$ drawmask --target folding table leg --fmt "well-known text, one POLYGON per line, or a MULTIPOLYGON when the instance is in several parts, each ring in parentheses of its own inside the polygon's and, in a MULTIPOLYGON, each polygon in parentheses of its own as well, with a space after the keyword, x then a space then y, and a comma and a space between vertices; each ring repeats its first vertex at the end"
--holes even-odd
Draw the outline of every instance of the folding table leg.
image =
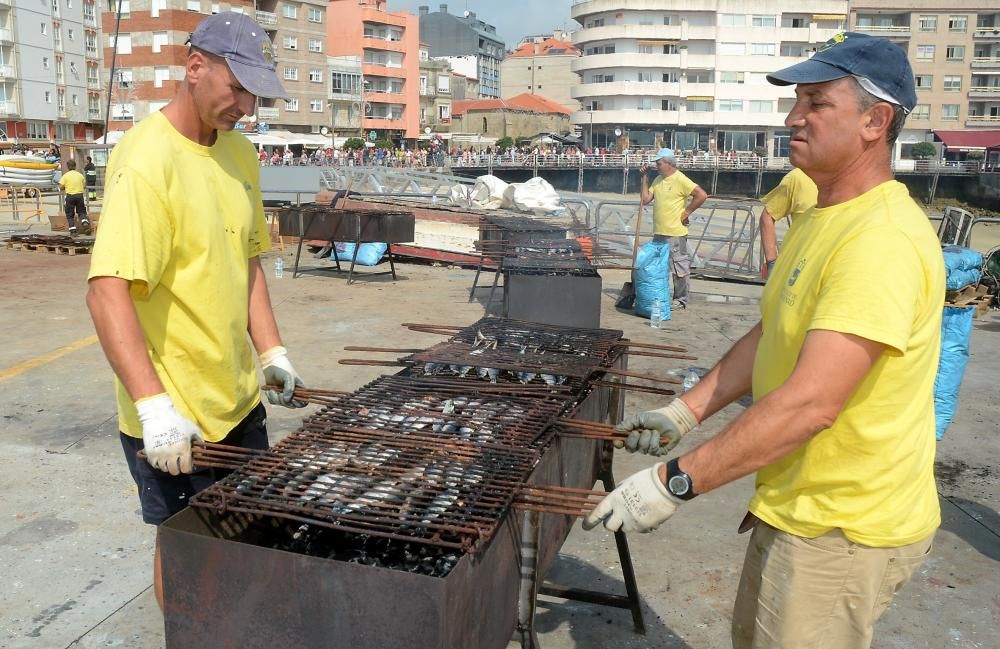
POLYGON ((397 279, 396 273, 393 260, 391 245, 391 243, 387 243, 387 253, 390 265, 392 277, 395 282, 397 279))

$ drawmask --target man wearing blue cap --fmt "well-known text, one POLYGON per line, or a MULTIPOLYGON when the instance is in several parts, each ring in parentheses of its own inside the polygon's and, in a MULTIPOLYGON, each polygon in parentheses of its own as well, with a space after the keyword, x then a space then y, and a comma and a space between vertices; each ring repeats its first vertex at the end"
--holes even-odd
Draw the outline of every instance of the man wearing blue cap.
MULTIPOLYGON (((191 440, 267 449, 268 441, 250 338, 260 358, 266 384, 282 387, 267 393, 269 401, 294 408, 306 405, 293 399, 294 386, 302 384, 281 343, 259 257, 271 244, 264 218, 256 153, 248 138, 232 131, 240 118, 255 111, 257 97, 286 97, 276 74, 270 39, 259 25, 241 13, 225 12, 204 18, 192 35, 183 78, 171 103, 130 130, 115 147, 108 166, 101 226, 93 252, 87 300, 99 338, 115 375, 121 441, 130 471, 138 487, 144 522, 157 525, 185 507, 189 498, 225 475, 215 470, 199 470, 192 465, 191 440), (136 452, 144 448, 148 461, 137 461, 136 452)), ((162 606, 158 542, 153 574, 156 595, 162 606)))
POLYGON ((652 160, 658 175, 650 186, 646 173, 649 168, 644 164, 640 166, 641 182, 640 196, 642 206, 654 200, 654 242, 666 242, 670 247, 670 259, 673 278, 673 299, 681 309, 687 308, 688 298, 688 277, 690 273, 690 257, 687 246, 689 216, 707 200, 707 193, 684 174, 677 169, 673 149, 660 148, 652 160))
POLYGON ((940 515, 933 470, 935 452, 933 386, 937 366, 945 275, 939 242, 926 216, 892 175, 890 152, 915 98, 913 74, 904 51, 887 40, 848 32, 828 41, 811 59, 768 76, 771 84, 795 85, 796 101, 785 122, 791 130, 791 162, 817 183, 817 204, 793 222, 760 303, 761 319, 695 387, 667 407, 628 418, 621 427, 640 438, 635 449, 648 452, 665 437, 668 447, 703 420, 750 391, 755 403, 700 447, 628 478, 584 520, 585 527, 649 531, 663 523, 684 502, 756 471, 756 488, 740 531, 752 529, 733 616, 732 637, 734 649, 868 649, 875 623, 929 552, 940 515))

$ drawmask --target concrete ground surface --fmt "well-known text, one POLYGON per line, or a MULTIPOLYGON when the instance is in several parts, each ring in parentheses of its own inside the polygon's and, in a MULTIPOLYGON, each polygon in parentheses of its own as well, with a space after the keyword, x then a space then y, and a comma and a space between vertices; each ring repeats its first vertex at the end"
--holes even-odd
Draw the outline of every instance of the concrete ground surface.
MULTIPOLYGON (((0 354, 0 648, 45 649, 116 647, 158 649, 164 646, 162 619, 150 589, 154 530, 140 521, 136 491, 126 469, 118 437, 110 370, 97 343, 84 302, 88 258, 0 249, 0 325, 7 333, 0 354)), ((1000 646, 996 629, 1000 623, 1000 524, 997 461, 1000 456, 1000 316, 995 311, 976 321, 959 412, 938 452, 943 524, 929 559, 898 596, 877 627, 876 649, 987 648, 1000 646)), ((645 636, 633 633, 629 612, 542 597, 536 618, 542 648, 601 648, 714 649, 728 646, 731 610, 747 538, 735 533, 750 494, 753 479, 747 477, 688 504, 657 532, 630 538, 647 627, 645 636)), ((342 274, 314 273, 295 279, 270 277, 275 254, 282 254, 289 269, 292 250, 265 255, 274 307, 290 357, 309 386, 337 389, 356 388, 389 368, 340 366, 336 359, 365 355, 341 349, 350 344, 409 347, 437 342, 441 337, 409 332, 399 322, 470 323, 484 314, 482 301, 467 302, 472 270, 403 263, 397 266, 400 278, 363 277, 348 287, 342 274)), ((696 280, 692 305, 655 331, 642 319, 615 310, 613 304, 626 272, 605 271, 602 325, 622 329, 632 340, 684 344, 700 359, 691 364, 708 368, 756 321, 759 287, 696 280)), ((602 529, 587 532, 575 527, 550 578, 565 584, 624 593, 613 537, 602 529)), ((303 412, 269 407, 269 428, 273 442, 295 429, 303 412)), ((690 448, 717 431, 742 408, 735 404, 688 436, 678 450, 690 448)), ((618 451, 614 470, 619 479, 651 464, 651 459, 618 451)), ((631 369, 661 374, 688 362, 633 357, 631 369)), ((628 393, 627 412, 653 407, 658 401, 640 393, 628 393)), ((218 640, 207 636, 202 649, 217 647, 218 640)))

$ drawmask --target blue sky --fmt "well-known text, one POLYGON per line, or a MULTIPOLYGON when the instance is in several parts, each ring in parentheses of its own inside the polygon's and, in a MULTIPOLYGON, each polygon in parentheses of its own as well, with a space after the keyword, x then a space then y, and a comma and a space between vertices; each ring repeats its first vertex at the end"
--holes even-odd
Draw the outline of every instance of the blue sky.
POLYGON ((440 4, 447 4, 449 13, 461 15, 467 10, 474 11, 478 18, 489 24, 496 26, 498 34, 505 40, 508 49, 513 48, 525 35, 549 33, 556 29, 573 29, 578 25, 570 16, 571 0, 505 0, 501 2, 494 0, 388 0, 388 9, 392 11, 405 10, 416 14, 418 6, 425 5, 430 6, 430 11, 437 11, 440 4))

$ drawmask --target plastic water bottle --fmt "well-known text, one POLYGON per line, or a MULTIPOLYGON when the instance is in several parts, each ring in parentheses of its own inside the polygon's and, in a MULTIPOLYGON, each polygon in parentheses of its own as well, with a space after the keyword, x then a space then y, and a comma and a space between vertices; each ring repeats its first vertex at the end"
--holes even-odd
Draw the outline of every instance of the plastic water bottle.
POLYGON ((279 257, 275 259, 274 266, 274 274, 275 278, 279 279, 283 277, 283 258, 279 257))
POLYGON ((650 316, 650 327, 659 329, 661 325, 661 303, 659 298, 656 298, 652 304, 650 316))
POLYGON ((696 385, 700 380, 698 373, 693 368, 689 368, 683 380, 682 385, 684 392, 688 391, 696 385))

